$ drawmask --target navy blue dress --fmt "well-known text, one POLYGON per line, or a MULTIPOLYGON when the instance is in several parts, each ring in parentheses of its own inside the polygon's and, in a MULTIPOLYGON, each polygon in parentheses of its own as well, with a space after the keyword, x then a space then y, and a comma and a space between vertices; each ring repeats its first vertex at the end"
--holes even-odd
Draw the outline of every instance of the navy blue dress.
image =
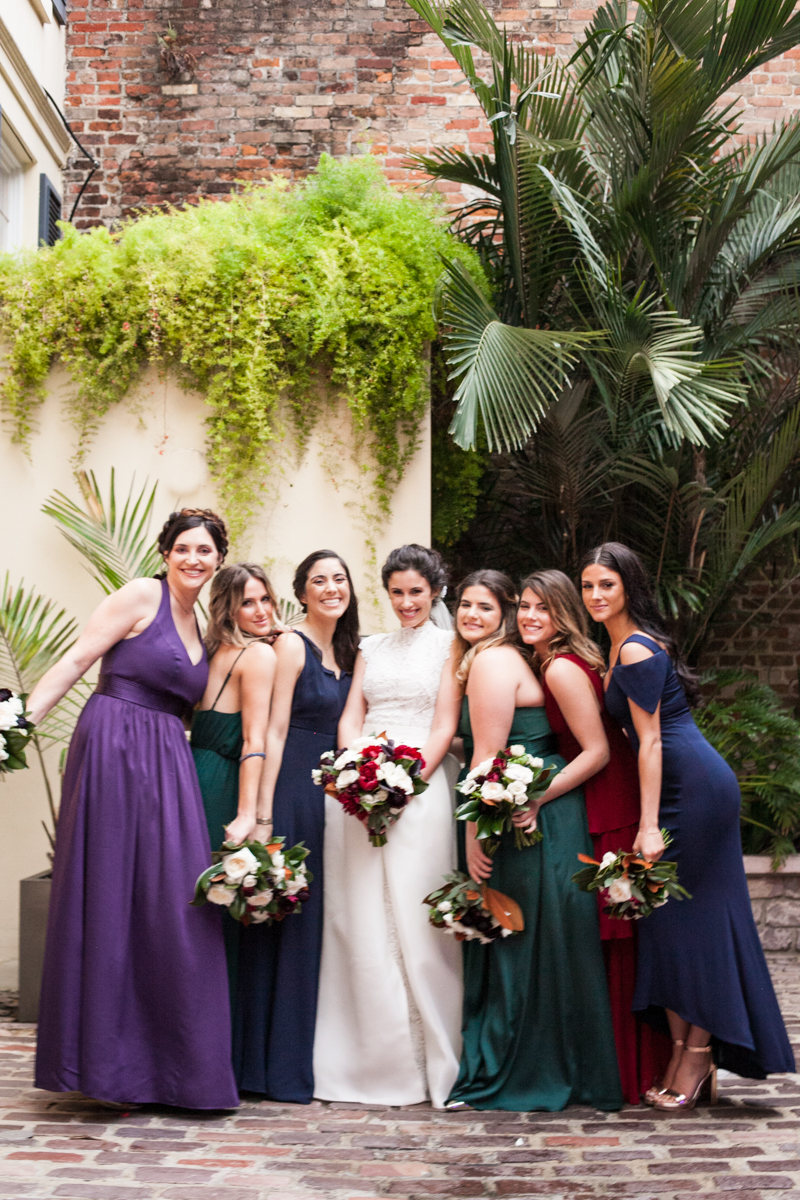
POLYGON ((674 838, 664 857, 677 862, 679 882, 692 894, 692 900, 672 900, 638 923, 638 969, 632 1008, 649 1023, 667 1031, 665 1007, 711 1033, 715 1060, 719 1066, 746 1077, 763 1078, 770 1073, 795 1071, 794 1060, 753 918, 743 864, 739 822, 740 794, 736 775, 696 727, 669 655, 650 637, 634 634, 625 641, 639 643, 654 652, 651 658, 630 665, 616 664, 606 694, 607 709, 623 726, 638 754, 639 744, 630 713, 629 700, 651 714, 661 703, 662 779, 659 822, 674 838))
POLYGON ((351 675, 343 672, 337 681, 335 673, 322 665, 317 647, 300 632, 305 644, 305 665, 295 685, 289 729, 273 800, 274 835, 285 837, 287 848, 302 840, 310 852, 306 865, 313 874, 311 897, 300 913, 274 925, 249 926, 240 942, 238 980, 233 1016, 233 1064, 239 1090, 259 1093, 280 1102, 310 1103, 313 1096, 313 1052, 323 919, 323 870, 324 790, 313 783, 311 773, 323 752, 336 748, 337 727, 350 687, 351 675))

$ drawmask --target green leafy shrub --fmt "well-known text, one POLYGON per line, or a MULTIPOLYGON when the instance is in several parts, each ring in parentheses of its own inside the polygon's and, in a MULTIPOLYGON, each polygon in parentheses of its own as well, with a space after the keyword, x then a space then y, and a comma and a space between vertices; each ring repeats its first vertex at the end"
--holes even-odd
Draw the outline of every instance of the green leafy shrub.
POLYGON ((256 502, 270 444, 284 435, 277 405, 284 394, 301 444, 311 430, 320 406, 319 371, 346 397, 359 435, 375 469, 375 510, 387 511, 389 497, 417 444, 417 428, 427 402, 425 346, 434 336, 433 300, 443 255, 459 257, 479 277, 475 256, 450 237, 435 198, 391 191, 371 157, 338 162, 325 155, 310 179, 290 187, 283 179, 249 188, 226 203, 207 201, 179 210, 144 214, 124 223, 117 233, 98 227, 84 234, 65 224, 63 239, 53 247, 17 256, 0 256, 0 333, 10 345, 0 398, 16 441, 28 442, 51 363, 58 355, 76 384, 70 412, 79 432, 78 458, 110 406, 122 399, 146 363, 175 368, 186 385, 201 390, 208 405, 208 460, 235 533, 241 530, 256 502))
POLYGON ((740 670, 717 670, 705 674, 702 681, 706 702, 694 715, 700 729, 736 773, 742 794, 742 841, 744 854, 770 854, 775 867, 794 852, 800 838, 800 722, 784 707, 775 691, 752 675, 740 670))

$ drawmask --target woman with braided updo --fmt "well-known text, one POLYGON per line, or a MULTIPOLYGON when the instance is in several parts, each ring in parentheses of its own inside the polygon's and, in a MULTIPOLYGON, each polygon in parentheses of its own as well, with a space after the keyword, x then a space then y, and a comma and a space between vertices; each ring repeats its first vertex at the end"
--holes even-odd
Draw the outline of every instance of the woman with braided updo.
POLYGON ((78 1091, 102 1101, 121 1104, 154 1103, 197 1109, 234 1108, 239 1102, 232 1070, 229 1003, 222 930, 218 911, 190 907, 195 881, 211 860, 203 803, 182 720, 205 693, 209 664, 194 612, 197 595, 226 556, 227 537, 223 521, 210 510, 186 509, 171 515, 158 538, 166 569, 161 579, 135 579, 102 601, 77 641, 37 685, 28 702, 33 721, 39 722, 102 656, 98 684, 80 716, 70 746, 63 783, 41 997, 36 1086, 52 1091, 78 1091))

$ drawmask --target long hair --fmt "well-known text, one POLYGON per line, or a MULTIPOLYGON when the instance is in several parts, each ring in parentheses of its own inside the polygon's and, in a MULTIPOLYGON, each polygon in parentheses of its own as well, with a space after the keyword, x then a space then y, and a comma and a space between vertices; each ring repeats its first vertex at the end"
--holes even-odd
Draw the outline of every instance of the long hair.
MULTIPOLYGON (((605 671, 605 661, 597 645, 589 638, 587 614, 576 587, 564 573, 555 569, 536 571, 524 579, 521 585, 520 596, 525 589, 531 589, 544 604, 557 632, 549 641, 546 652, 543 656, 536 652, 533 657, 539 670, 543 672, 556 655, 570 653, 578 656, 602 675, 605 671)), ((525 645, 518 630, 514 630, 525 653, 529 655, 532 648, 525 645)))
POLYGON ((502 572, 490 569, 474 571, 459 583, 456 593, 455 619, 456 625, 455 639, 456 651, 456 678, 465 688, 472 664, 477 654, 494 646, 506 643, 515 626, 517 597, 516 589, 510 577, 502 572), (458 631, 458 609, 464 593, 469 587, 482 586, 491 592, 501 609, 501 620, 498 629, 476 644, 472 645, 465 640, 458 631))
POLYGON ((635 626, 663 645, 672 660, 676 674, 683 688, 688 703, 693 706, 699 704, 700 692, 697 677, 682 658, 676 640, 667 629, 657 603, 649 577, 643 564, 637 554, 624 544, 613 542, 606 542, 590 551, 581 562, 580 571, 591 565, 601 565, 617 573, 621 578, 625 594, 628 613, 635 626))
POLYGON ((339 562, 347 578, 350 590, 350 601, 344 613, 337 621, 332 643, 335 660, 341 671, 352 674, 359 645, 359 631, 358 602, 348 566, 338 553, 327 548, 310 553, 297 567, 293 582, 293 591, 305 612, 308 608, 301 598, 305 593, 308 579, 314 564, 324 559, 332 558, 339 562))
POLYGON ((237 563, 223 568, 216 574, 211 584, 209 606, 209 619, 205 643, 210 658, 221 645, 246 647, 252 640, 260 640, 242 632, 237 621, 237 614, 243 602, 245 587, 250 579, 255 578, 261 583, 275 611, 277 611, 277 601, 269 579, 260 565, 251 563, 237 563))

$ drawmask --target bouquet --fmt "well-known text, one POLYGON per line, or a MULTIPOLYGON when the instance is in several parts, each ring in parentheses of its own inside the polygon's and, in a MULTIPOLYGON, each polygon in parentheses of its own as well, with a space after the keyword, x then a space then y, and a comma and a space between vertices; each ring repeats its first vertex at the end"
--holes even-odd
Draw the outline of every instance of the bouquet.
POLYGON ((484 945, 525 929, 521 910, 515 901, 484 884, 479 886, 467 875, 457 871, 445 876, 445 885, 431 893, 423 901, 429 908, 429 920, 432 925, 454 935, 458 941, 477 939, 484 945))
POLYGON ((25 717, 25 704, 26 696, 13 694, 9 689, 0 688, 0 774, 26 768, 25 750, 32 736, 34 727, 25 717))
POLYGON ((486 760, 470 771, 456 789, 468 798, 456 810, 457 820, 474 821, 477 826, 477 838, 484 843, 483 849, 491 857, 496 852, 503 832, 514 830, 517 849, 536 844, 543 837, 540 830, 526 831, 514 825, 512 818, 517 809, 537 800, 545 791, 559 768, 545 767, 541 758, 536 758, 526 753, 524 746, 515 745, 497 752, 494 758, 486 760))
POLYGON ((326 793, 337 798, 347 813, 356 817, 367 827, 371 844, 378 847, 386 844, 388 830, 399 818, 411 798, 427 789, 429 784, 419 777, 425 763, 418 749, 405 745, 397 745, 383 733, 358 739, 347 750, 325 752, 320 759, 320 766, 312 771, 313 782, 325 788, 326 793))
POLYGON ((232 917, 245 925, 280 921, 292 913, 298 913, 310 896, 309 885, 313 877, 304 864, 309 850, 301 843, 284 850, 285 837, 276 837, 268 844, 249 840, 236 847, 224 843, 222 849, 212 854, 213 863, 197 880, 193 905, 201 906, 207 902, 226 907, 232 917))
MULTIPOLYGON (((589 865, 571 877, 583 892, 599 891, 605 904, 603 912, 612 917, 626 919, 642 919, 666 903, 670 896, 676 899, 691 898, 690 894, 677 882, 677 863, 667 861, 649 862, 640 855, 621 851, 615 854, 609 850, 600 862, 582 854, 578 855, 579 860, 589 865)), ((669 846, 672 839, 666 830, 661 830, 665 847, 669 846)))

